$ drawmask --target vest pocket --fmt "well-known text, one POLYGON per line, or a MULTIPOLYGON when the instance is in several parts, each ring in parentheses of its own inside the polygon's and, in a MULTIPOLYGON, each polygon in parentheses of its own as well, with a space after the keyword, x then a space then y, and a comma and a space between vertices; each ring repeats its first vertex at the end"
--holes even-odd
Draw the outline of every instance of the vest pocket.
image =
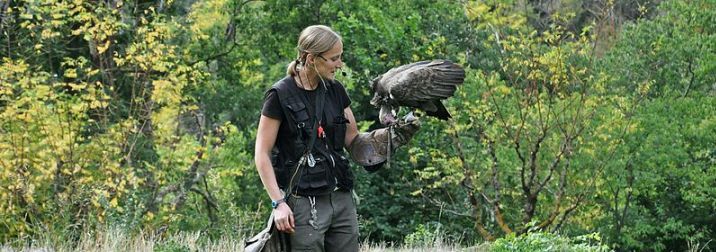
POLYGON ((309 115, 306 107, 304 103, 298 102, 294 102, 292 103, 287 105, 287 107, 292 113, 294 120, 298 123, 307 121, 309 119, 309 115))
POLYGON ((353 185, 354 177, 350 169, 349 161, 346 157, 342 155, 338 155, 336 167, 336 172, 338 173, 337 178, 338 187, 349 190, 353 189, 353 185))
POLYGON ((329 175, 330 169, 328 169, 329 163, 325 158, 321 157, 316 157, 316 163, 314 167, 304 166, 305 172, 299 183, 299 188, 304 189, 313 190, 326 188, 327 186, 331 185, 329 178, 333 178, 329 175))

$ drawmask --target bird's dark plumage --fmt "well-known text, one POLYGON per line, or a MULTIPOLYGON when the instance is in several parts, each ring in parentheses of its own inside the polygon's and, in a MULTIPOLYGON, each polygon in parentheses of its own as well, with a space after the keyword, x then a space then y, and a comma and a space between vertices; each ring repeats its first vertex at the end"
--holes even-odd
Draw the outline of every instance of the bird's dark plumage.
POLYGON ((394 110, 401 106, 421 109, 428 115, 445 120, 451 117, 441 101, 454 95, 456 88, 464 82, 465 72, 461 66, 446 60, 432 60, 412 63, 394 68, 374 79, 372 85, 374 96, 371 100, 371 104, 381 109, 380 116, 381 123, 386 124, 392 123, 390 115, 394 119, 394 110))

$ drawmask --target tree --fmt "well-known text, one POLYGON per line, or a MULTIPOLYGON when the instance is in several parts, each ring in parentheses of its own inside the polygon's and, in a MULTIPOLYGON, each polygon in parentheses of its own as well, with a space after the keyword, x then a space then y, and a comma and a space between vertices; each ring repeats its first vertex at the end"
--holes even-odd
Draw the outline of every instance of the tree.
POLYGON ((510 3, 473 3, 465 7, 477 28, 486 30, 490 36, 482 43, 486 49, 481 50, 480 65, 476 65, 459 96, 452 104, 460 109, 456 111, 455 119, 449 127, 434 127, 430 138, 421 139, 428 146, 411 150, 416 157, 414 163, 425 168, 417 172, 427 183, 426 188, 415 191, 455 214, 473 219, 475 230, 486 240, 492 240, 505 234, 561 230, 572 223, 582 221, 593 208, 587 207, 598 188, 606 165, 609 161, 608 156, 597 156, 596 151, 604 149, 611 154, 618 140, 600 146, 600 137, 615 121, 604 120, 611 111, 609 104, 614 98, 605 93, 606 75, 594 70, 596 36, 589 26, 578 33, 570 32, 562 24, 568 24, 573 15, 569 13, 554 13, 548 29, 538 31, 527 24, 527 17, 516 10, 528 7, 510 3), (462 196, 466 200, 440 200, 446 191, 462 196), (434 136, 449 135, 451 140, 447 143, 434 136))

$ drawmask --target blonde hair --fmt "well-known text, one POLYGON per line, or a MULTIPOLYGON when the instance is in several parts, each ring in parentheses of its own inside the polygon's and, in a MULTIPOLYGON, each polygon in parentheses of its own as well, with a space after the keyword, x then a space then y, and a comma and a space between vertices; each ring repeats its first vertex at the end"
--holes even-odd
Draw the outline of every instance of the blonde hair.
POLYGON ((300 34, 297 45, 297 59, 289 63, 287 69, 287 75, 293 76, 297 76, 297 68, 306 64, 306 58, 309 53, 317 56, 329 50, 338 42, 343 39, 334 31, 330 27, 323 25, 311 25, 313 26, 306 27, 300 34))

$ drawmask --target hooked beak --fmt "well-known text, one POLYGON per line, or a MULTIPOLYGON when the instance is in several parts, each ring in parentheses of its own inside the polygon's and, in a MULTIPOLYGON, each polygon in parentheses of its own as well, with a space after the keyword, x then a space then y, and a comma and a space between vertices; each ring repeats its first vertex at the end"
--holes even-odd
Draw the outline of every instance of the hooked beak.
POLYGON ((390 105, 386 105, 384 104, 380 106, 379 119, 382 125, 389 126, 395 124, 397 121, 395 114, 395 113, 390 105))

